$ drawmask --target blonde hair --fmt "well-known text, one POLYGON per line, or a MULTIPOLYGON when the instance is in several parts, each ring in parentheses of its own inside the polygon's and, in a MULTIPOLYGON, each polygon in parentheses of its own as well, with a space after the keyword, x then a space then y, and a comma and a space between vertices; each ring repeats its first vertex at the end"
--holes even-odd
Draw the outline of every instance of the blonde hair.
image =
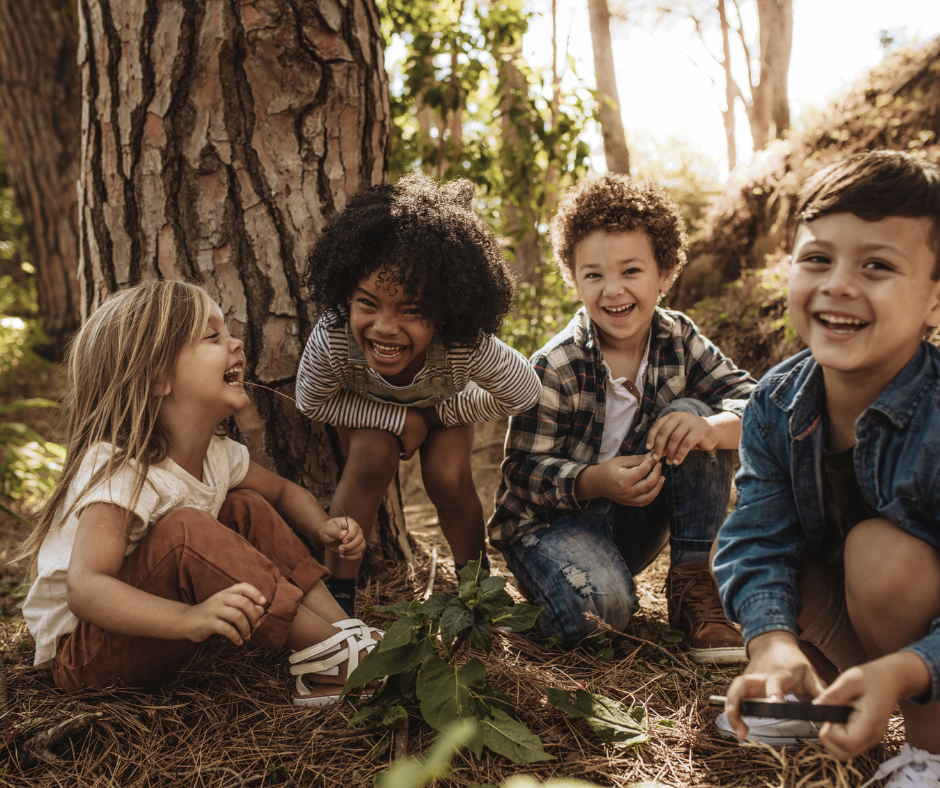
POLYGON ((56 489, 41 510, 33 530, 16 557, 28 559, 28 576, 35 579, 39 549, 55 521, 63 522, 78 505, 85 491, 81 491, 68 511, 58 514, 88 450, 102 441, 115 446, 108 463, 96 471, 85 489, 89 489, 135 462, 138 474, 130 505, 135 506, 151 464, 164 460, 168 453, 167 437, 157 422, 162 395, 182 350, 202 337, 208 323, 211 303, 206 291, 197 285, 171 281, 150 281, 109 296, 74 336, 67 355, 68 381, 63 410, 68 451, 56 489))

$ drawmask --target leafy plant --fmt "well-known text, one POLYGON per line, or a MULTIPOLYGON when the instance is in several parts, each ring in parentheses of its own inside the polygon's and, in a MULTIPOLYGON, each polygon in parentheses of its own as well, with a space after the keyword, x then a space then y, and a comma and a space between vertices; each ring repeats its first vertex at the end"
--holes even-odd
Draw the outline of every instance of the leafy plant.
POLYGON ((531 763, 553 759, 543 748, 539 739, 516 717, 512 698, 489 687, 484 664, 478 658, 468 658, 471 646, 488 653, 492 650, 493 628, 508 628, 518 633, 534 625, 541 608, 523 604, 515 604, 505 589, 506 579, 492 576, 474 560, 459 572, 458 594, 438 593, 427 599, 375 609, 400 616, 388 628, 383 639, 348 678, 344 693, 360 690, 370 682, 388 676, 383 686, 350 721, 350 726, 374 717, 380 726, 391 727, 399 723, 416 704, 424 720, 440 732, 456 720, 474 720, 476 725, 466 744, 479 759, 484 747, 517 763, 531 763))
MULTIPOLYGON (((46 440, 29 425, 22 422, 0 421, 0 510, 20 520, 25 520, 11 508, 12 504, 27 503, 38 496, 51 493, 65 457, 65 449, 58 444, 46 440)), ((0 418, 19 409, 38 407, 57 407, 57 403, 48 400, 36 398, 14 402, 0 407, 0 418)))

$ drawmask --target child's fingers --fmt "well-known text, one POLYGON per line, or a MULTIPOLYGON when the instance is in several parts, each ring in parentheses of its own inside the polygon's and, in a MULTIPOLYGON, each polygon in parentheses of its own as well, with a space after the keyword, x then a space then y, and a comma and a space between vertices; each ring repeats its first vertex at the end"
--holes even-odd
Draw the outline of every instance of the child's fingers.
POLYGON ((259 605, 264 605, 267 601, 260 591, 256 587, 251 584, 246 582, 242 582, 231 586, 228 591, 240 594, 247 597, 259 605))

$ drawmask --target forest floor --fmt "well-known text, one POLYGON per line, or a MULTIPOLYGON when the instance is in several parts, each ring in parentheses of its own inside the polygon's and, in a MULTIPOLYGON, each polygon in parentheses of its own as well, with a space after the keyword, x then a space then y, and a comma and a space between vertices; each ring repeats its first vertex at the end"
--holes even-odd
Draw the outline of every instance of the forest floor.
MULTIPOLYGON (((374 728, 347 728, 350 706, 306 710, 292 706, 285 652, 274 656, 250 642, 241 648, 220 639, 207 642, 191 662, 154 695, 117 689, 68 696, 55 689, 48 671, 32 666, 33 645, 17 608, 23 593, 18 567, 5 564, 27 527, 0 514, 0 780, 0 786, 219 786, 367 786, 391 764, 393 748, 389 734, 374 728), (75 729, 50 751, 45 748, 43 734, 61 724, 75 729)), ((523 767, 486 751, 480 761, 467 751, 454 756, 451 776, 432 784, 448 788, 500 783, 522 773, 540 781, 564 777, 604 786, 770 786, 774 788, 856 788, 873 773, 878 763, 900 749, 900 721, 895 717, 885 743, 845 766, 814 745, 782 750, 726 742, 713 736, 712 724, 719 711, 706 705, 709 695, 724 693, 738 670, 701 670, 666 641, 664 581, 669 558, 665 553, 636 579, 642 607, 623 634, 615 637, 613 658, 584 651, 562 652, 536 634, 495 634, 492 654, 473 653, 485 663, 490 685, 514 698, 519 719, 537 735, 554 760, 523 767), (622 749, 602 744, 587 724, 551 707, 540 687, 587 690, 647 710, 649 741, 622 749)), ((419 460, 403 463, 401 478, 407 523, 418 547, 414 562, 385 571, 360 590, 359 606, 366 621, 379 626, 387 618, 367 608, 421 596, 428 584, 433 547, 438 551, 435 591, 456 590, 452 559, 420 481, 419 460)), ((473 457, 476 486, 489 516, 498 481, 505 422, 479 427, 473 457)), ((406 743, 407 753, 419 756, 426 753, 437 732, 413 716, 406 743)), ((494 573, 509 577, 500 555, 490 550, 494 573)), ((51 429, 48 411, 25 414, 51 429)), ((44 386, 47 397, 55 382, 50 377, 44 386)))

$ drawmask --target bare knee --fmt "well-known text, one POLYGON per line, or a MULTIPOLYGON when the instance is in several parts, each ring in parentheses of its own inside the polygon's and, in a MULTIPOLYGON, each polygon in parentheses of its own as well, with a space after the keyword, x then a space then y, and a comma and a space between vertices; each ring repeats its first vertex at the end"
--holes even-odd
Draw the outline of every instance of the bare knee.
POLYGON ((461 504, 470 496, 476 496, 476 491, 471 470, 468 463, 457 461, 448 464, 426 463, 422 457, 422 476, 426 492, 436 507, 461 504))
POLYGON ((398 469, 401 447, 397 437, 389 431, 371 430, 350 430, 349 452, 343 474, 350 473, 357 478, 373 485, 377 482, 386 480, 390 482, 398 469))
POLYGON ((879 518, 862 521, 853 528, 846 539, 844 556, 846 580, 846 592, 852 608, 859 611, 869 611, 877 615, 892 615, 892 610, 923 606, 928 603, 932 608, 940 595, 940 555, 923 541, 899 528, 888 520, 879 518))

